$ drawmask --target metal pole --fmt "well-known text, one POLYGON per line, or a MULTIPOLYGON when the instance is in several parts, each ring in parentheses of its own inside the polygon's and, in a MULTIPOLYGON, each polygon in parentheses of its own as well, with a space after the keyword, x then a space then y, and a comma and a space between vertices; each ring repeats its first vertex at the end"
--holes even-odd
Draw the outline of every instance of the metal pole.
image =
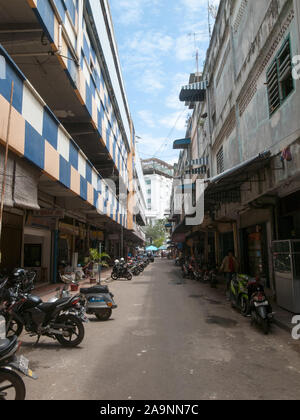
MULTIPOLYGON (((102 264, 101 266, 102 262, 102 258, 100 257, 99 260, 98 270, 99 276, 98 283, 100 286, 101 282, 101 274, 102 264)), ((100 242, 99 247, 99 252, 100 256, 101 256, 102 252, 102 242, 100 242)))
POLYGON ((13 100, 14 85, 14 81, 12 81, 11 88, 11 94, 9 111, 8 118, 7 130, 6 139, 6 145, 5 158, 4 165, 3 178, 1 196, 0 218, 0 264, 2 260, 1 240, 2 238, 3 211, 4 207, 5 189, 6 178, 7 164, 8 158, 9 144, 9 140, 11 121, 12 106, 13 100))

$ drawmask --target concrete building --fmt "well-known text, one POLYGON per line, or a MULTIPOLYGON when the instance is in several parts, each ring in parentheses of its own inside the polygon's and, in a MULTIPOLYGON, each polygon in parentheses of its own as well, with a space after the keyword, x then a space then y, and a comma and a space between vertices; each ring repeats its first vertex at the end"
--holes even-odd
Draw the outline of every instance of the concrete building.
POLYGON ((1 239, 2 260, 1 267, 11 269, 17 266, 34 267, 39 273, 39 282, 57 281, 57 269, 62 262, 73 264, 83 261, 90 247, 97 247, 101 241, 104 248, 112 257, 125 253, 127 248, 144 243, 145 235, 136 226, 140 219, 134 220, 134 213, 127 207, 130 200, 135 194, 133 186, 135 158, 135 134, 122 77, 108 2, 91 0, 14 0, 8 1, 0 0, 0 47, 1 63, 5 65, 5 74, 1 74, 0 85, 0 152, 1 166, 0 183, 2 187, 4 171, 4 154, 7 137, 7 127, 10 120, 9 152, 7 169, 3 232, 1 239), (14 85, 11 118, 9 112, 12 81, 14 85))
POLYGON ((158 159, 154 158, 142 161, 144 176, 146 187, 146 218, 148 224, 152 224, 169 216, 170 212, 170 201, 172 189, 174 167, 158 159))
MULTIPOLYGON (((192 185, 199 178, 206 180, 205 203, 206 216, 202 225, 195 227, 184 226, 185 215, 174 215, 173 234, 183 234, 193 252, 200 254, 204 259, 219 263, 229 249, 234 248, 241 263, 241 271, 254 276, 258 274, 266 280, 267 285, 280 297, 285 293, 276 281, 276 259, 274 255, 274 240, 300 239, 300 154, 299 150, 300 138, 299 108, 300 104, 300 78, 296 66, 300 52, 300 9, 298 0, 265 0, 257 2, 245 0, 221 0, 217 17, 204 68, 203 74, 192 75, 189 85, 181 90, 181 98, 193 111, 189 129, 183 146, 175 142, 173 146, 185 149, 181 156, 181 171, 176 175, 189 179, 192 185)), ((286 264, 286 276, 293 272, 299 275, 299 268, 286 264)))

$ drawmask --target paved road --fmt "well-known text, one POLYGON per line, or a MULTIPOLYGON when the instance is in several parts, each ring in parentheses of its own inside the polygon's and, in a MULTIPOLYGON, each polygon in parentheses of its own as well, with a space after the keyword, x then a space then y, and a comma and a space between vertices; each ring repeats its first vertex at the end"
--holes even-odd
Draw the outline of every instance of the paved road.
POLYGON ((39 381, 26 380, 29 399, 90 399, 94 400, 143 399, 185 399, 300 399, 300 343, 293 342, 287 333, 274 326, 272 334, 266 338, 260 331, 250 326, 250 322, 236 313, 225 300, 222 292, 191 281, 182 282, 180 272, 171 261, 159 260, 146 269, 145 273, 131 282, 114 282, 110 288, 115 294, 119 307, 114 313, 113 319, 103 324, 93 319, 86 327, 86 337, 80 348, 70 350, 61 348, 57 343, 49 339, 42 339, 37 348, 31 348, 35 340, 24 335, 22 350, 30 358, 32 366, 39 376, 39 381))

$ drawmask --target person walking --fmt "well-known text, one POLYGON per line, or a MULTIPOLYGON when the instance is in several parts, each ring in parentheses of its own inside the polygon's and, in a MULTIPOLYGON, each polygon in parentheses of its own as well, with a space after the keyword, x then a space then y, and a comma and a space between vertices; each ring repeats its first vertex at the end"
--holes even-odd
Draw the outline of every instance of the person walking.
POLYGON ((238 262, 236 258, 235 259, 234 251, 230 250, 229 250, 227 255, 224 259, 220 268, 220 272, 222 272, 225 274, 226 284, 226 293, 228 299, 229 297, 230 287, 232 279, 234 274, 238 272, 238 262))

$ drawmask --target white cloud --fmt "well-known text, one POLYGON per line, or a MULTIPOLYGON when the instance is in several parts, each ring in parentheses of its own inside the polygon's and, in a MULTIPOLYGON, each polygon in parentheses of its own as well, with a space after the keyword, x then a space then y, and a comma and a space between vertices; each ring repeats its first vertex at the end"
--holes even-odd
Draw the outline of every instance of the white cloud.
POLYGON ((159 124, 164 127, 170 129, 172 129, 172 131, 177 131, 184 132, 186 128, 186 124, 187 114, 186 110, 182 110, 179 112, 171 113, 159 119, 159 124))
POLYGON ((148 126, 152 128, 156 127, 155 126, 155 120, 152 112, 148 110, 142 110, 138 112, 138 115, 143 122, 148 126))

